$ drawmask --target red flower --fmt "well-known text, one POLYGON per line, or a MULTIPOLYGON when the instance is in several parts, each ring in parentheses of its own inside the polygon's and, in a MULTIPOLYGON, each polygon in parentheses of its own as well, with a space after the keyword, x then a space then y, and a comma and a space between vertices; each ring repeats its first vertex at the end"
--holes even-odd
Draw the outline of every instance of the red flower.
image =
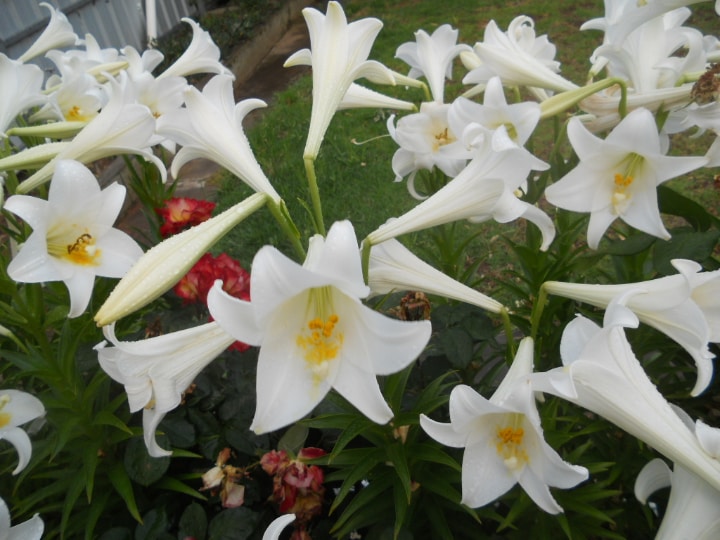
MULTIPOLYGON (((224 289, 228 294, 243 300, 250 300, 250 274, 242 267, 238 261, 223 253, 214 258, 211 253, 205 253, 190 270, 174 287, 175 293, 183 299, 185 304, 194 303, 206 303, 208 292, 216 280, 222 280, 224 289)), ((236 341, 228 349, 243 352, 249 349, 249 345, 236 341)))
POLYGON ((162 237, 168 237, 194 225, 201 223, 210 218, 216 204, 209 201, 180 197, 178 198, 172 198, 166 201, 165 207, 156 209, 157 214, 162 217, 163 223, 160 228, 160 233, 162 237))
POLYGON ((223 281, 223 289, 232 296, 249 301, 250 274, 241 266, 238 261, 223 253, 216 257, 208 253, 201 257, 185 276, 175 285, 174 290, 186 303, 200 302, 205 303, 207 299, 207 295, 214 282, 219 279, 223 281))

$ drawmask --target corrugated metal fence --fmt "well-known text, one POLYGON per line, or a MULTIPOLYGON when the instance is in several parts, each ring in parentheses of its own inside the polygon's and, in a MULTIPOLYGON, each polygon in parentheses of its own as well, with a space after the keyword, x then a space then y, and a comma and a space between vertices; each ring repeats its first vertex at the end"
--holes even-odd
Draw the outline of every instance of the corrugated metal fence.
MULTIPOLYGON (((68 18, 77 34, 82 38, 88 33, 93 35, 101 47, 109 47, 120 48, 129 44, 142 52, 146 47, 145 0, 45 0, 56 8, 60 9, 68 18)), ((10 58, 16 58, 25 52, 45 27, 49 18, 49 11, 39 5, 41 0, 0 0, 0 52, 4 53, 10 58)), ((195 16, 196 12, 192 0, 157 0, 157 25, 158 35, 162 36, 177 25, 182 17, 195 16)))

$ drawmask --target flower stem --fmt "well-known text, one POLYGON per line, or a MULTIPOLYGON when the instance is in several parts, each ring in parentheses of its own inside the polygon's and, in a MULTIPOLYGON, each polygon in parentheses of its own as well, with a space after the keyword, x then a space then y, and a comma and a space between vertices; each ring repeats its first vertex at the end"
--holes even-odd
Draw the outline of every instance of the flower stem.
POLYGON ((544 283, 540 288, 537 299, 533 307, 531 315, 531 336, 533 340, 537 340, 537 334, 539 329, 539 325, 542 314, 547 301, 548 294, 544 283))
POLYGON ((364 282, 367 284, 369 283, 369 264, 370 252, 372 248, 372 244, 366 239, 362 243, 361 263, 364 282))
POLYGON ((511 362, 515 355, 516 351, 515 342, 514 332, 512 323, 511 323, 508 310, 504 307, 498 312, 501 316, 503 322, 503 326, 507 341, 508 358, 511 362))
POLYGON ((284 201, 280 200, 279 204, 269 199, 268 203, 268 207, 271 213, 287 236, 300 260, 304 260, 306 254, 303 246, 300 240, 300 232, 290 216, 284 201))
POLYGON ((316 232, 324 236, 326 233, 325 229, 320 196, 314 166, 314 157, 305 157, 304 159, 306 174, 308 181, 309 189, 311 197, 313 212, 313 220, 314 218, 316 232))

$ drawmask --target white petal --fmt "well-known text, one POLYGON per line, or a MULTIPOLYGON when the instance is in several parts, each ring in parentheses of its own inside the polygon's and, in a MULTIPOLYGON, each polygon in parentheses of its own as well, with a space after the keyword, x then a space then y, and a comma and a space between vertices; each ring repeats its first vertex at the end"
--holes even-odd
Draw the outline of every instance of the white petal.
POLYGON ((385 401, 380 389, 375 375, 358 368, 349 362, 342 362, 339 367, 333 386, 335 390, 352 404, 363 414, 371 420, 379 424, 386 424, 393 416, 393 412, 385 401))
POLYGON ((280 535, 287 525, 294 521, 297 517, 293 514, 287 514, 279 517, 272 521, 266 530, 263 535, 262 540, 279 540, 280 535))
POLYGON ((671 486, 672 471, 664 461, 658 457, 649 462, 642 468, 635 481, 634 490, 635 497, 643 504, 647 504, 647 498, 653 493, 660 489, 671 486))
POLYGON ((720 429, 710 426, 699 420, 697 420, 695 426, 695 433, 701 445, 706 452, 716 459, 720 458, 720 429))
POLYGON ((263 329, 259 327, 255 318, 255 306, 251 303, 231 296, 223 290, 221 281, 216 281, 208 293, 207 300, 207 305, 211 315, 216 322, 227 332, 238 340, 251 345, 257 346, 261 344, 263 339, 263 329))
POLYGON ((5 427, 0 429, 0 440, 6 440, 14 446, 18 454, 18 464, 12 472, 13 476, 19 473, 25 468, 29 462, 32 454, 32 444, 27 434, 23 429, 16 427, 5 427))
POLYGON ((143 408, 143 427, 144 439, 149 455, 153 457, 164 457, 172 455, 172 451, 161 448, 157 443, 155 436, 156 431, 158 426, 164 417, 165 413, 160 412, 153 408, 143 408))

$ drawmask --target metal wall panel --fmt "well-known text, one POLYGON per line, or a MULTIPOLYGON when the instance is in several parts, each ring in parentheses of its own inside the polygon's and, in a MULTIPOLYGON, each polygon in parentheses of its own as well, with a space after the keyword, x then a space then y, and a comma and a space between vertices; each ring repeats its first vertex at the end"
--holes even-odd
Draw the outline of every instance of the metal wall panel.
MULTIPOLYGON (((146 48, 146 32, 144 8, 145 0, 46 0, 51 4, 65 13, 77 34, 82 38, 88 33, 93 35, 101 47, 119 48, 130 45, 141 51, 146 48)), ((11 58, 16 58, 26 51, 45 27, 49 18, 47 10, 39 5, 40 0, 0 0, 0 52, 11 58)), ((158 33, 162 35, 178 25, 182 17, 193 17, 196 13, 188 0, 157 0, 157 17, 158 33)))

